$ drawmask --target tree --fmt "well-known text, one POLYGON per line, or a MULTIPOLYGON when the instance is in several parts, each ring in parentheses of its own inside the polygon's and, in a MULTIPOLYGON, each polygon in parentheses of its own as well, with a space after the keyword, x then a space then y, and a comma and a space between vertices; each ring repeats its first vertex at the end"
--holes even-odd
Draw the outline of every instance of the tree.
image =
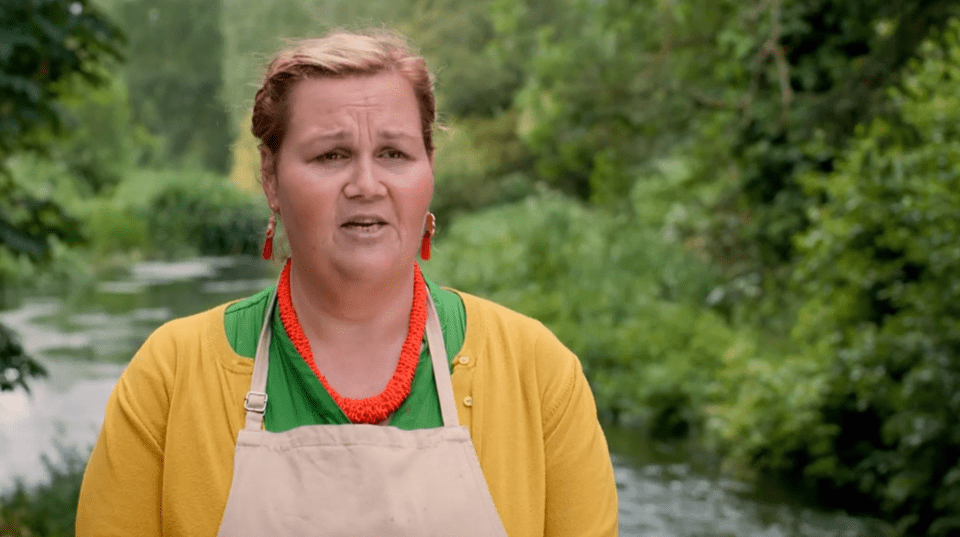
POLYGON ((960 267, 960 25, 956 20, 939 44, 929 41, 920 48, 920 58, 909 63, 898 89, 889 92, 889 111, 858 131, 830 174, 814 173, 802 178, 808 190, 825 200, 812 213, 810 228, 798 241, 801 262, 795 273, 807 299, 799 329, 820 355, 837 356, 826 369, 824 396, 818 412, 835 433, 823 438, 829 450, 811 454, 807 440, 801 467, 847 500, 860 496, 864 504, 900 520, 901 529, 910 534, 955 535, 960 529, 960 323, 960 289, 956 276, 960 267))
POLYGON ((0 122, 0 159, 4 159, 14 152, 25 149, 43 150, 49 142, 49 136, 62 125, 63 112, 56 103, 59 99, 73 90, 78 78, 93 84, 105 81, 102 63, 109 58, 119 58, 118 46, 121 41, 119 30, 100 15, 87 0, 32 0, 24 2, 5 2, 0 8, 0 122))
MULTIPOLYGON (((25 151, 45 153, 57 137, 63 134, 66 112, 59 102, 85 84, 103 84, 107 78, 105 65, 120 57, 119 48, 123 41, 121 32, 86 0, 29 0, 17 2, 4 2, 0 7, 0 249, 38 261, 49 255, 48 237, 55 236, 66 243, 79 240, 75 224, 56 201, 38 198, 23 191, 12 180, 5 165, 12 154, 25 151)), ((0 326, 0 391, 26 386, 26 378, 42 374, 41 366, 25 354, 10 329, 0 326)))
POLYGON ((741 2, 731 0, 645 1, 543 0, 523 5, 500 1, 496 29, 503 54, 522 59, 522 71, 528 73, 515 101, 520 110, 519 128, 534 157, 538 175, 561 189, 598 203, 615 205, 664 158, 682 158, 692 166, 700 189, 709 195, 687 201, 703 204, 704 221, 689 222, 686 232, 706 239, 715 260, 727 266, 733 289, 747 279, 758 279, 769 290, 783 285, 795 256, 793 237, 808 227, 807 210, 819 200, 805 192, 797 179, 810 170, 829 171, 857 128, 889 106, 886 90, 898 82, 906 62, 916 57, 920 46, 960 12, 958 0, 769 0, 741 2), (810 145, 817 138, 826 143, 810 145))
POLYGON ((116 4, 114 8, 119 23, 130 30, 128 56, 123 69, 135 122, 142 125, 161 142, 154 153, 145 155, 141 164, 169 168, 181 164, 193 164, 208 170, 225 173, 230 169, 230 146, 234 136, 231 119, 225 101, 224 72, 224 39, 222 31, 222 2, 218 0, 135 0, 116 4))

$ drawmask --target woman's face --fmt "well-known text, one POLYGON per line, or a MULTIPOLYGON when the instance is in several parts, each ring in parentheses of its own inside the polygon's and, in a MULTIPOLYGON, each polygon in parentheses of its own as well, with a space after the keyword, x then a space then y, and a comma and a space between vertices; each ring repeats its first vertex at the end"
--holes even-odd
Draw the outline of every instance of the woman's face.
POLYGON ((263 186, 271 208, 280 215, 291 247, 294 263, 305 264, 299 268, 322 274, 332 270, 347 278, 386 276, 408 270, 414 259, 422 237, 424 222, 433 191, 432 163, 425 150, 417 101, 410 83, 394 71, 374 75, 309 79, 299 82, 289 94, 287 128, 284 140, 277 154, 263 150, 263 186))

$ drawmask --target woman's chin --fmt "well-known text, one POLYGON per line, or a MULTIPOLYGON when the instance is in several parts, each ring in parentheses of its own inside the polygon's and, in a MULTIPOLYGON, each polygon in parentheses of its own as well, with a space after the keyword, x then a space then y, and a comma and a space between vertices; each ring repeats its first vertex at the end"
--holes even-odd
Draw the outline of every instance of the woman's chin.
POLYGON ((388 279, 408 270, 412 264, 412 260, 405 256, 401 256, 395 251, 386 251, 376 248, 360 248, 350 252, 346 252, 336 257, 337 272, 350 279, 370 279, 375 280, 388 279))

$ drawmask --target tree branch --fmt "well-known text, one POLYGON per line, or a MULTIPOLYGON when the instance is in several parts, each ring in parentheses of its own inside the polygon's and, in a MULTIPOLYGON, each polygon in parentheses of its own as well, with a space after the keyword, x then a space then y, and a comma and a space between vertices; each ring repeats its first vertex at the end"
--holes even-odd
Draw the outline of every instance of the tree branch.
POLYGON ((790 82, 790 67, 780 41, 782 34, 782 21, 781 0, 768 0, 759 4, 755 10, 769 5, 771 24, 771 31, 753 59, 751 66, 753 74, 748 92, 741 105, 744 112, 750 107, 758 91, 764 63, 772 58, 776 66, 781 96, 781 121, 784 125, 788 121, 790 107, 793 101, 794 94, 790 82))

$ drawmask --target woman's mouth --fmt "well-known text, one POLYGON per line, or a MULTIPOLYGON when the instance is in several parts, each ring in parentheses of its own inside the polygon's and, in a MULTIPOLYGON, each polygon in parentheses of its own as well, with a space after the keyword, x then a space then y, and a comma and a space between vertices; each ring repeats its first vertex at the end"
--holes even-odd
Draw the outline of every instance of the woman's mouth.
POLYGON ((354 234, 361 235, 370 235, 374 234, 385 226, 386 222, 377 218, 356 218, 348 221, 341 225, 342 228, 354 234))

